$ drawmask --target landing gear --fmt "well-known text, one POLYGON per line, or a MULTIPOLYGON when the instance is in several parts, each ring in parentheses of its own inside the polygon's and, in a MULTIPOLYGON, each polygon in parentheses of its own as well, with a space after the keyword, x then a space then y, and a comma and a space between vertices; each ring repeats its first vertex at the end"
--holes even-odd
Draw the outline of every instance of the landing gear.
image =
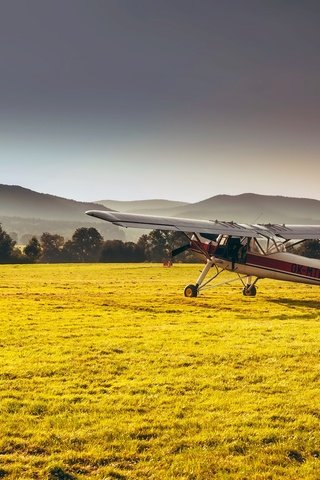
POLYGON ((257 290, 256 292, 256 288, 254 284, 247 284, 243 289, 243 295, 245 296, 249 296, 253 297, 256 296, 257 290))
POLYGON ((198 293, 198 287, 195 285, 191 284, 187 286, 186 286, 184 290, 184 296, 187 297, 191 298, 192 297, 197 297, 198 293))
MULTIPOLYGON (((185 297, 197 297, 198 295, 199 290, 212 280, 212 279, 203 284, 203 282, 207 274, 211 268, 214 264, 214 260, 211 258, 206 260, 208 261, 207 262, 203 270, 200 274, 197 280, 195 285, 191 284, 185 287, 184 293, 185 297)), ((212 278, 214 278, 221 272, 219 272, 212 278)))
MULTIPOLYGON (((184 290, 184 296, 190 298, 197 297, 202 289, 206 288, 208 284, 218 277, 220 274, 228 269, 230 272, 230 262, 224 261, 219 258, 211 257, 207 259, 207 262, 203 270, 194 284, 187 285, 184 290), (204 281, 206 276, 210 269, 214 266, 217 272, 210 278, 206 281, 204 281)), ((253 278, 249 275, 242 275, 237 272, 238 265, 234 270, 237 274, 237 278, 231 280, 227 280, 216 284, 211 286, 216 287, 220 285, 228 284, 234 281, 240 280, 243 286, 243 290, 242 291, 244 296, 255 297, 257 292, 256 288, 256 284, 260 277, 253 278)))

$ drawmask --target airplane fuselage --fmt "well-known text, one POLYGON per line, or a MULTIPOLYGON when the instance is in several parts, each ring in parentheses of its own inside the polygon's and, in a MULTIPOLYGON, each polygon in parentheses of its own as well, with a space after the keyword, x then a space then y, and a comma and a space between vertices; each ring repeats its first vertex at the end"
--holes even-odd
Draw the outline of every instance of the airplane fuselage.
POLYGON ((247 252, 245 263, 240 263, 221 258, 217 256, 212 257, 215 263, 220 267, 233 272, 250 276, 255 276, 261 278, 266 278, 316 285, 320 285, 320 260, 304 257, 286 252, 279 252, 266 255, 262 255, 257 253, 247 252))

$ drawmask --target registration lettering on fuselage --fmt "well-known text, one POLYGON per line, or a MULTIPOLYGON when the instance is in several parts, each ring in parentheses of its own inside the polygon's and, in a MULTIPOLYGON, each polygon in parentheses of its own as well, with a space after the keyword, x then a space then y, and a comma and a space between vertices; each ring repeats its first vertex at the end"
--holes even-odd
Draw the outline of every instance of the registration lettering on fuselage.
POLYGON ((308 266, 295 264, 291 264, 291 272, 297 274, 304 276, 315 278, 320 278, 320 269, 308 266))

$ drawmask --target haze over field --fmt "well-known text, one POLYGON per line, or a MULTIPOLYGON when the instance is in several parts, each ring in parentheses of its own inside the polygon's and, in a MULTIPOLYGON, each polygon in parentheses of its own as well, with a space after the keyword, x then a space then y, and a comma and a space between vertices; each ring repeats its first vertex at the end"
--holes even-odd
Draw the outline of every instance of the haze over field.
POLYGON ((211 197, 200 202, 190 203, 156 199, 136 201, 128 201, 100 200, 94 203, 78 202, 73 200, 36 192, 17 186, 0 185, 0 222, 8 232, 15 232, 20 239, 24 234, 40 236, 44 232, 58 233, 66 238, 70 238, 76 229, 82 226, 88 227, 94 225, 106 239, 123 239, 135 241, 142 235, 143 231, 139 229, 124 229, 85 215, 86 210, 97 210, 109 209, 123 212, 209 219, 231 220, 246 223, 258 223, 320 224, 320 200, 309 199, 259 195, 248 193, 235 196, 221 195, 211 197))
POLYGON ((194 203, 219 194, 237 195, 246 192, 320 199, 318 180, 320 172, 319 152, 320 70, 320 3, 314 0, 258 2, 251 0, 221 2, 216 0, 165 0, 158 2, 147 0, 52 2, 45 0, 14 1, 4 0, 1 4, 0 33, 0 155, 1 183, 22 185, 34 190, 81 201, 93 201, 100 199, 129 200, 163 198, 194 203))

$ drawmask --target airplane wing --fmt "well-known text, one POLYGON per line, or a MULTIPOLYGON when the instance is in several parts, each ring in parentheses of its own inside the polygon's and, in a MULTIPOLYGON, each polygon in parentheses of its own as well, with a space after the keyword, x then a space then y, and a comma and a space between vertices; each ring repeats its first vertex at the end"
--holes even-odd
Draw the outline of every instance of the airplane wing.
POLYGON ((159 216, 145 215, 95 210, 89 210, 86 214, 112 223, 118 226, 127 227, 148 229, 171 230, 186 232, 230 235, 238 237, 272 238, 277 237, 287 240, 291 240, 316 239, 320 238, 320 225, 287 225, 269 224, 265 225, 249 224, 241 224, 234 222, 227 222, 215 220, 201 220, 186 218, 165 217, 159 216))
MULTIPOLYGON (((290 240, 299 240, 316 239, 320 239, 320 225, 288 225, 270 224, 265 225, 257 225, 257 227, 263 228, 268 230, 268 232, 274 236, 279 237, 283 239, 290 240)), ((255 227, 255 225, 252 226, 255 227)))
POLYGON ((237 236, 257 236, 256 231, 249 225, 238 224, 233 222, 220 222, 216 220, 200 220, 184 218, 167 217, 146 215, 123 213, 112 211, 101 211, 93 210, 91 211, 87 211, 86 214, 100 219, 108 221, 116 225, 124 227, 142 228, 144 229, 175 230, 185 232, 223 234, 237 236))

